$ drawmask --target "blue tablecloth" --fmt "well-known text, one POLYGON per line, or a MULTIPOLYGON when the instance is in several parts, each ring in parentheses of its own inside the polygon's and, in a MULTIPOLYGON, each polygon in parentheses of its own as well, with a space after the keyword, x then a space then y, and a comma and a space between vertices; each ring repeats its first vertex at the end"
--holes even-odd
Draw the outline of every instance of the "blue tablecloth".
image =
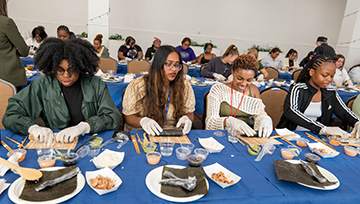
MULTIPOLYGON (((192 77, 200 77, 200 67, 195 67, 197 68, 192 68, 188 69, 188 75, 192 77)), ((117 66, 117 73, 120 74, 124 74, 128 73, 127 65, 119 64, 117 66)))
POLYGON ((279 78, 281 79, 290 80, 288 81, 292 80, 292 74, 290 73, 284 72, 286 73, 279 72, 279 78))
MULTIPOLYGON (((335 175, 340 180, 340 185, 338 189, 327 191, 317 190, 305 187, 295 183, 278 180, 274 168, 273 160, 278 159, 282 160, 280 151, 281 147, 278 145, 273 155, 267 155, 259 162, 253 161, 256 157, 248 154, 246 148, 239 143, 232 144, 227 141, 225 137, 217 137, 213 135, 213 131, 197 130, 193 130, 187 135, 196 148, 201 147, 197 138, 212 137, 225 146, 221 153, 215 153, 209 154, 208 158, 203 162, 202 166, 206 166, 217 162, 242 178, 236 185, 223 189, 208 178, 209 184, 209 193, 194 203, 205 203, 209 204, 228 203, 319 203, 357 203, 360 199, 360 195, 357 190, 360 189, 360 178, 359 174, 360 162, 359 156, 354 157, 350 157, 344 154, 343 147, 334 147, 341 153, 337 157, 330 159, 321 159, 318 165, 326 169, 335 175)), ((175 165, 189 166, 187 161, 182 161, 178 159, 174 153, 169 157, 162 157, 159 164, 154 166, 148 164, 144 153, 136 154, 132 142, 129 142, 119 150, 116 149, 117 143, 109 144, 106 148, 117 151, 125 152, 125 157, 122 163, 113 170, 122 180, 121 186, 114 192, 100 196, 86 184, 80 193, 64 203, 104 203, 105 201, 109 203, 153 203, 171 203, 156 196, 149 191, 146 186, 145 181, 147 174, 153 169, 163 165, 175 165)), ((40 168, 36 162, 37 156, 35 150, 27 150, 26 159, 19 164, 23 167, 40 168)), ((90 161, 91 157, 87 156, 78 161, 78 165, 83 175, 88 171, 93 171, 97 169, 90 161)), ((9 137, 17 141, 22 141, 24 136, 17 135, 9 130, 0 130, 1 138, 9 137)), ((4 177, 10 184, 20 177, 9 171, 4 177)), ((0 196, 0 203, 3 204, 11 203, 8 196, 8 188, 0 196)), ((105 141, 112 136, 113 131, 107 131, 98 134, 105 141)), ((306 146, 296 159, 305 159, 304 154, 310 151, 306 146)), ((0 155, 5 158, 7 151, 4 147, 0 147, 0 155)), ((89 138, 89 134, 79 138, 79 145, 89 138)), ((16 145, 5 138, 4 140, 11 148, 15 149, 16 145)), ((55 166, 63 166, 62 161, 56 161, 55 166)), ((139 133, 142 135, 143 131, 132 131, 132 134, 139 133)), ((304 132, 299 133, 305 138, 304 132)), ((174 150, 180 146, 176 144, 174 150)))
POLYGON ((26 65, 34 65, 34 59, 32 58, 20 58, 25 68, 26 67, 28 66, 26 65))

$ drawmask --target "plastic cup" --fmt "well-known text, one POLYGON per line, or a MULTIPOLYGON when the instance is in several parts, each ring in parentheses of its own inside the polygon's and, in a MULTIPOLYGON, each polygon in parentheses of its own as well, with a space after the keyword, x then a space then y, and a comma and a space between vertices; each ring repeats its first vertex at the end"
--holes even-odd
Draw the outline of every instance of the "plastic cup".
POLYGON ((281 155, 284 159, 289 160, 294 159, 292 158, 296 155, 294 155, 294 151, 292 151, 286 148, 282 148, 281 151, 281 155))
POLYGON ((191 143, 181 143, 181 147, 184 147, 190 150, 190 154, 193 150, 195 145, 191 143))
POLYGON ((329 138, 329 142, 330 144, 335 146, 339 146, 341 141, 339 140, 341 139, 335 136, 330 136, 329 138))
POLYGON ((56 143, 55 142, 55 141, 49 143, 45 143, 37 141, 36 143, 35 141, 34 147, 36 148, 38 156, 40 157, 46 155, 54 155, 54 148, 56 143))
POLYGON ((17 155, 18 159, 17 162, 20 162, 24 160, 25 158, 25 154, 26 156, 27 151, 23 149, 17 149, 13 150, 7 153, 7 156, 10 157, 13 155, 19 154, 17 155))
POLYGON ((309 140, 304 138, 299 138, 298 140, 297 138, 296 144, 301 147, 306 147, 307 145, 308 142, 309 144, 309 140))
POLYGON ((171 156, 173 151, 174 143, 175 145, 175 140, 170 138, 164 137, 166 138, 160 138, 159 141, 160 147, 160 151, 163 156, 171 156))
POLYGON ((203 161, 203 157, 199 155, 189 155, 188 157, 189 165, 193 167, 199 167, 203 161))
POLYGON ((202 157, 203 159, 203 161, 205 161, 209 153, 206 149, 200 148, 196 148, 194 151, 195 155, 198 155, 202 157))
POLYGON ((178 158, 178 159, 182 160, 186 160, 189 154, 190 154, 190 150, 188 148, 184 147, 178 147, 176 150, 176 154, 178 158))
POLYGON ((161 154, 158 152, 150 152, 146 154, 147 160, 149 164, 154 165, 158 164, 161 158, 161 154))
POLYGON ((53 155, 44 155, 40 157, 39 157, 37 161, 38 161, 40 168, 44 168, 53 167, 55 165, 56 157, 53 155))
POLYGON ((76 164, 79 157, 79 155, 75 153, 67 153, 69 154, 64 154, 61 156, 61 160, 62 160, 64 165, 67 166, 71 166, 76 164))
POLYGON ((237 134, 237 131, 234 130, 234 128, 229 127, 231 128, 227 128, 228 136, 228 141, 232 143, 237 143, 238 141, 237 137, 233 136, 237 134))

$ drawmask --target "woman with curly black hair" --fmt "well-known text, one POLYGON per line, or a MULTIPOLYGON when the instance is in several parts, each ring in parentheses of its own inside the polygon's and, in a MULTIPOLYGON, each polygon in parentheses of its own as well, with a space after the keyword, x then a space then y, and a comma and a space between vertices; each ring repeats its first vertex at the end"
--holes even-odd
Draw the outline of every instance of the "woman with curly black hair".
POLYGON ((157 49, 153 63, 150 68, 149 74, 138 78, 132 81, 126 89, 123 102, 123 112, 125 116, 125 130, 129 130, 137 128, 143 128, 149 135, 159 135, 162 131, 162 127, 170 128, 176 125, 177 127, 184 126, 183 134, 187 134, 191 130, 192 122, 194 118, 193 112, 195 109, 195 99, 193 90, 189 82, 185 81, 183 76, 182 63, 181 57, 179 51, 175 48, 171 46, 162 46, 157 49))
POLYGON ((96 54, 96 50, 89 42, 80 39, 76 39, 65 41, 55 38, 49 38, 45 40, 36 53, 34 61, 38 69, 44 73, 44 75, 36 79, 27 87, 22 91, 9 99, 8 107, 2 121, 3 125, 17 133, 26 135, 29 133, 34 135, 35 139, 43 142, 51 140, 53 136, 52 129, 64 129, 56 135, 56 141, 65 143, 74 141, 75 136, 107 130, 114 130, 118 128, 121 116, 109 94, 106 84, 99 78, 94 75, 99 59, 96 54), (36 119, 41 118, 44 122, 46 127, 40 127, 36 119))
POLYGON ((258 135, 261 137, 268 137, 272 131, 272 121, 265 111, 265 107, 260 98, 260 94, 258 89, 252 82, 258 71, 258 62, 252 55, 244 54, 237 57, 233 63, 232 68, 233 81, 228 83, 215 83, 212 87, 207 98, 207 116, 205 121, 206 125, 206 129, 220 129, 231 128, 239 132, 248 136, 254 136, 255 132, 254 129, 259 131, 258 135), (255 122, 253 130, 247 123, 250 116, 254 117, 255 122))

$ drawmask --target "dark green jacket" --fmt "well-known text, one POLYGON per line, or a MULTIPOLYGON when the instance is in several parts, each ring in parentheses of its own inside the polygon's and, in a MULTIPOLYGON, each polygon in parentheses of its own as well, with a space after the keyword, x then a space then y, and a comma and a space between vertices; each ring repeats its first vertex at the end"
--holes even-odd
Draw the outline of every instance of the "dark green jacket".
POLYGON ((24 57, 28 55, 28 48, 24 40, 20 34, 13 20, 7 17, 0 15, 0 78, 1 78, 17 86, 25 85, 27 82, 24 67, 19 57, 22 56, 24 57))
MULTIPOLYGON (((7 109, 2 121, 5 128, 13 130, 15 133, 28 134, 28 129, 31 125, 38 124, 35 119, 40 117, 44 120, 46 127, 53 129, 63 129, 67 127, 70 120, 68 109, 64 98, 61 91, 60 83, 56 78, 52 78, 48 76, 41 76, 33 81, 30 85, 14 96, 9 99, 7 109)), ((81 84, 83 95, 82 112, 86 121, 90 124, 91 129, 90 133, 98 132, 106 130, 116 130, 120 123, 121 115, 110 96, 108 89, 105 83, 98 77, 80 76, 81 84)))

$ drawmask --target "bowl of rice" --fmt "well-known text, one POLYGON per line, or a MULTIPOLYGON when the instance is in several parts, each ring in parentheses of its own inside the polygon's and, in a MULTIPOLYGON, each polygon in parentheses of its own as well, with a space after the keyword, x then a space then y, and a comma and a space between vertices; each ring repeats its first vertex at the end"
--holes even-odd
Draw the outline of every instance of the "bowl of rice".
POLYGON ((100 169, 102 168, 109 167, 110 169, 114 169, 117 166, 123 161, 125 153, 123 152, 118 152, 107 149, 103 151, 103 152, 93 159, 93 162, 96 167, 100 169))

